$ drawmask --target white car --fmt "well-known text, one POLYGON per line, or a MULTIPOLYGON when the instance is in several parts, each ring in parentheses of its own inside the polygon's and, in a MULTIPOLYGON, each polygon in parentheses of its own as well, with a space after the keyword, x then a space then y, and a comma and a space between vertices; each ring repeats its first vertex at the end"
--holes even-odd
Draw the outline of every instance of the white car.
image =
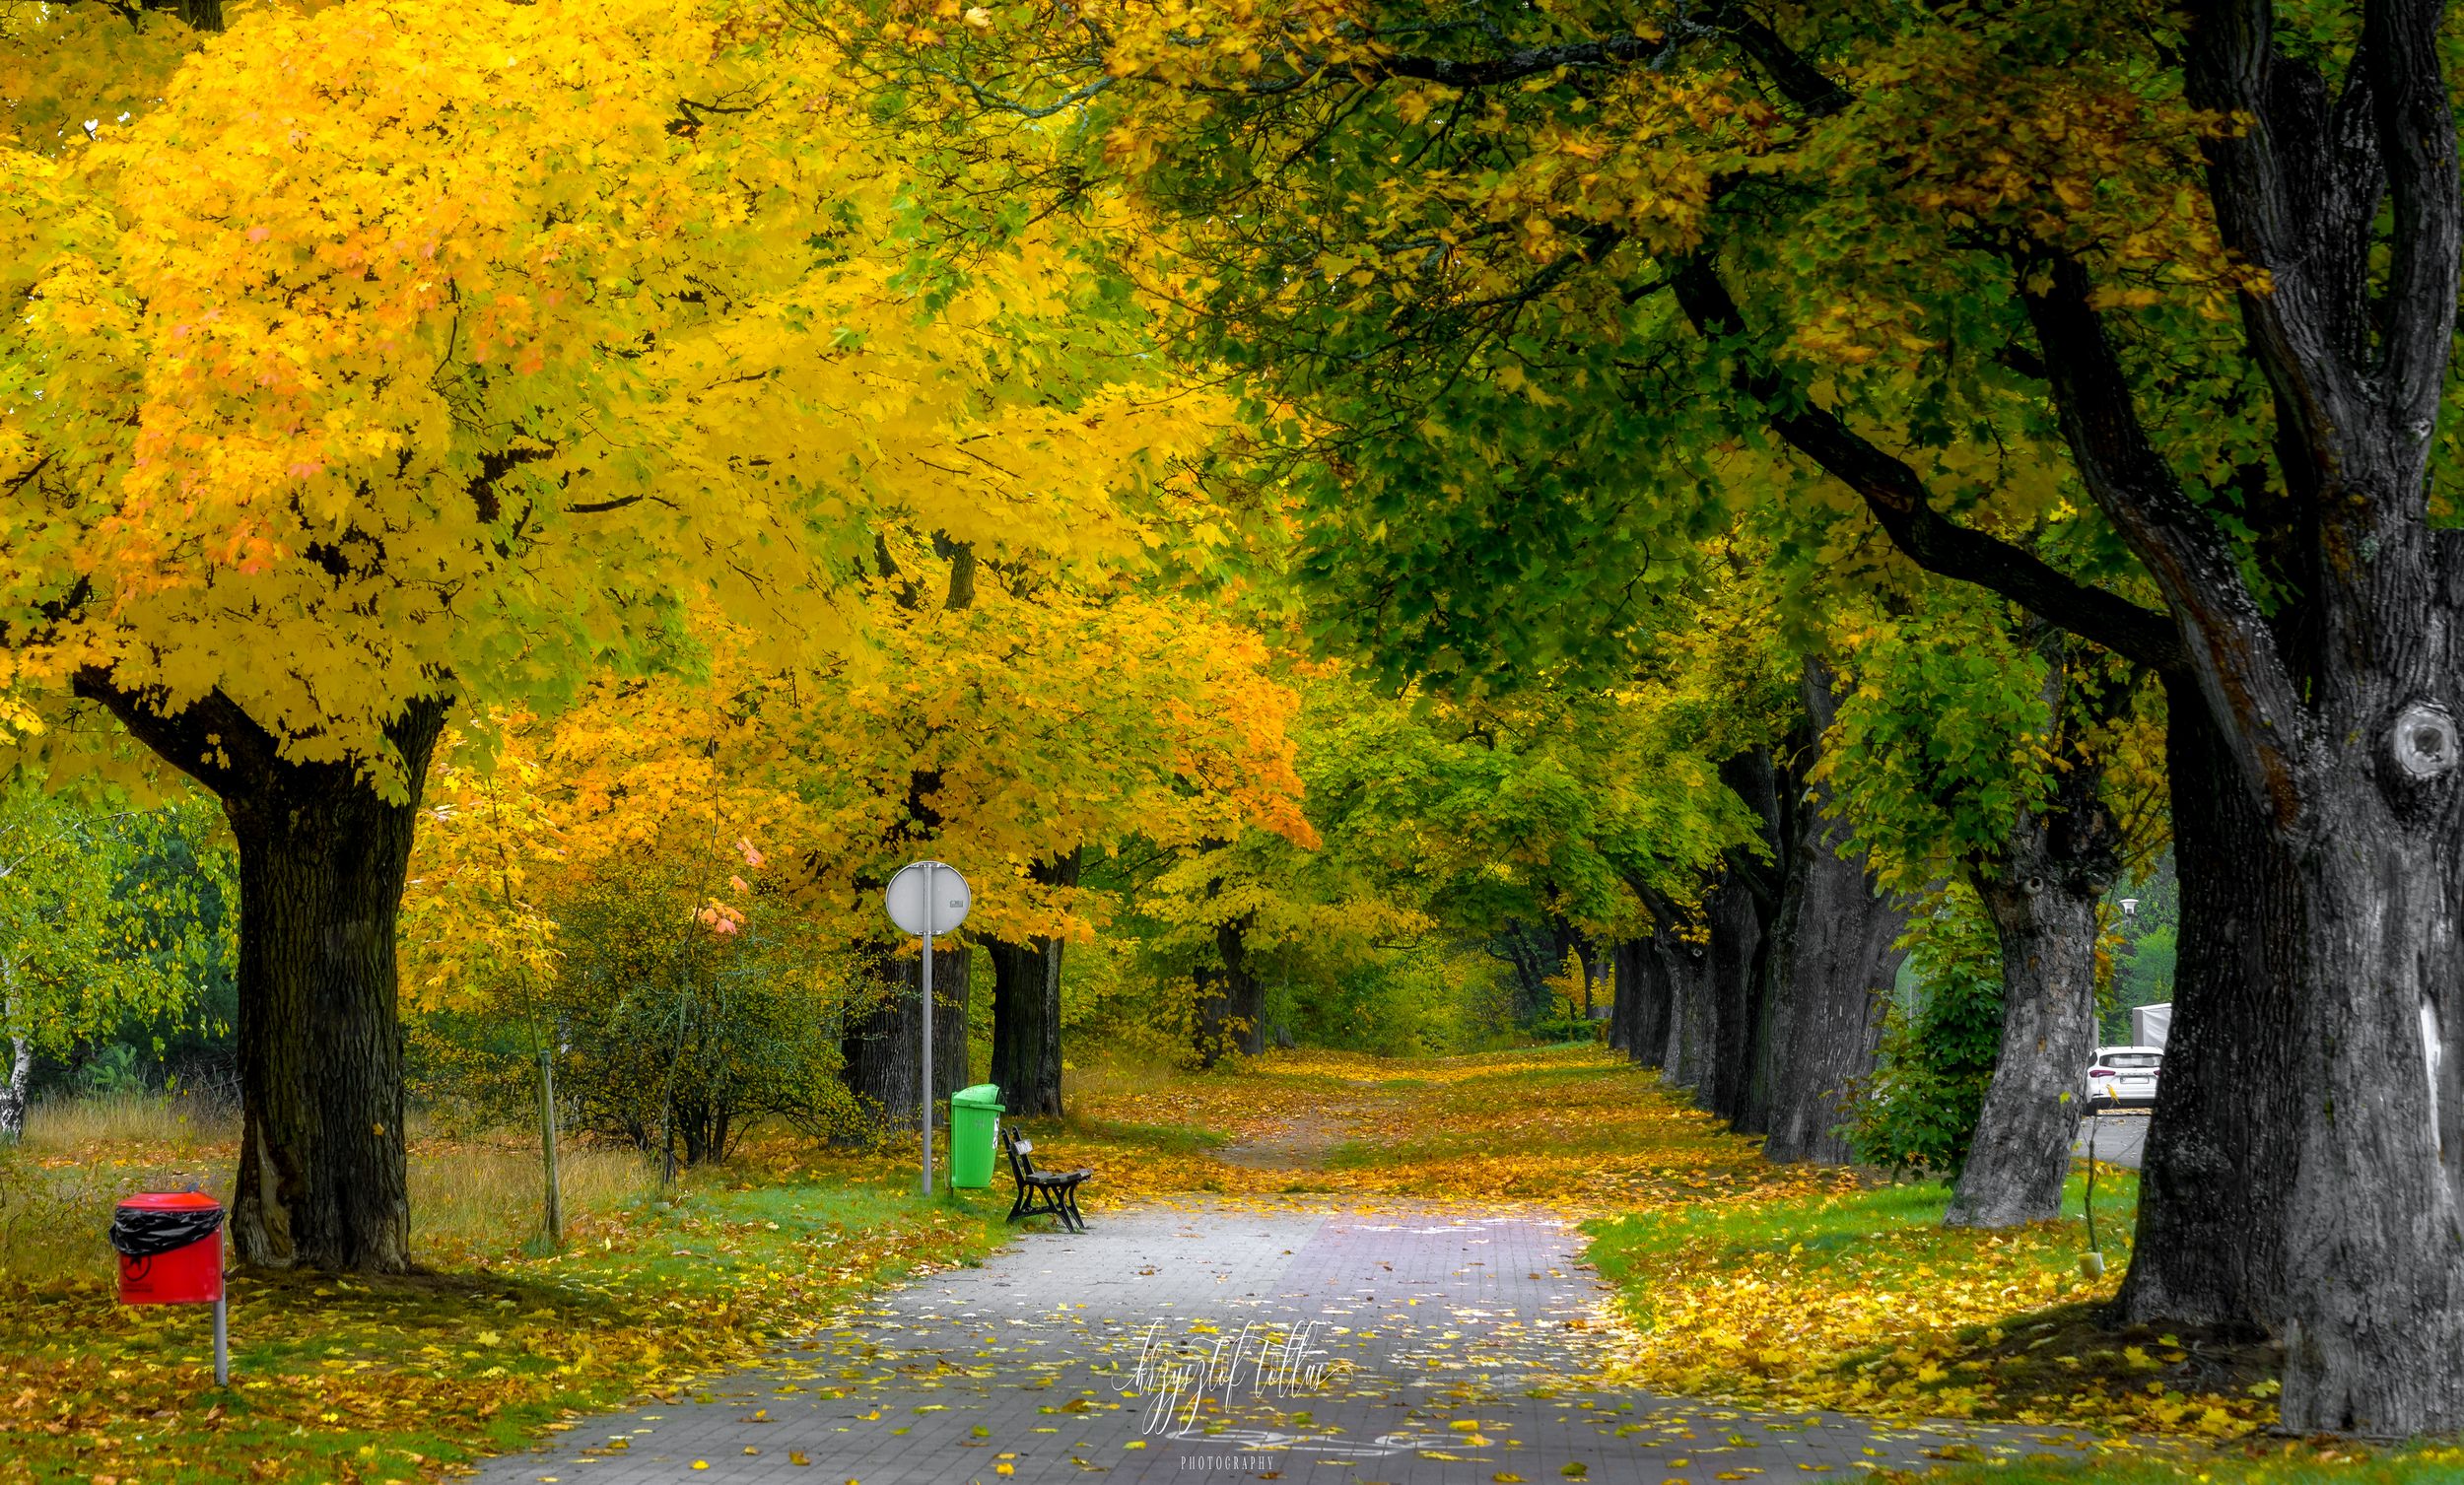
POLYGON ((2160 1047, 2140 1046, 2100 1046, 2088 1072, 2089 1108, 2094 1109, 2153 1107, 2164 1050, 2160 1047))

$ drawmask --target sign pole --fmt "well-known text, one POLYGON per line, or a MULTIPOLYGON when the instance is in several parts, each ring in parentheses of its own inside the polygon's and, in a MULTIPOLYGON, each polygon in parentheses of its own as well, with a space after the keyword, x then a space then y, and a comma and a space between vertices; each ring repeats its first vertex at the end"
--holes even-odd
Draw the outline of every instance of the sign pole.
MULTIPOLYGON (((921 939, 921 989, 923 1000, 919 1022, 921 1143, 920 1192, 928 1198, 934 1189, 932 1138, 934 1104, 933 1050, 934 939, 939 931, 958 931, 967 918, 972 901, 971 889, 963 874, 943 863, 928 859, 909 863, 894 875, 884 892, 884 905, 898 931, 921 939)), ((966 1030, 963 1025, 955 1030, 963 1045, 966 1030)))

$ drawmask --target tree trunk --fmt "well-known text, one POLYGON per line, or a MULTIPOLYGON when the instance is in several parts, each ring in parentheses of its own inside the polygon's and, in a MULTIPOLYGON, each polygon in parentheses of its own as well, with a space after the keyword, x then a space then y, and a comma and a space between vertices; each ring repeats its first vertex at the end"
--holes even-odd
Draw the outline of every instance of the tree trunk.
MULTIPOLYGON (((1847 1164, 1852 1153, 1837 1132, 1851 1087, 1873 1072, 1882 1027, 1882 1005, 1902 956, 1895 944, 1907 926, 1907 904, 1896 895, 1881 892, 1845 822, 1823 819, 1828 789, 1816 784, 1781 812, 1783 838, 1794 849, 1766 955, 1762 1042, 1753 1115, 1767 1134, 1763 1153, 1771 1160, 1847 1164)), ((1835 709, 1828 672, 1817 659, 1807 659, 1801 681, 1813 739, 1824 735, 1835 709)))
POLYGON ((2193 685, 2168 677, 2167 768, 2180 897, 2180 935, 2172 1022, 2143 1160, 2135 1253, 2119 1299, 2124 1316, 2136 1322, 2179 1321, 2256 1333, 2274 1330, 2288 1310, 2283 1249, 2303 1101, 2295 1083, 2299 1025, 2295 869, 2240 779, 2193 685))
POLYGON ((1650 1060, 1645 1051, 1659 1049, 1644 1037, 1643 1026, 1650 1019, 1649 1002, 1665 1002, 1666 984, 1658 978, 1651 941, 1646 938, 1621 938, 1609 950, 1611 997, 1608 1028, 1608 1045, 1639 1065, 1650 1060))
POLYGON ((1215 933, 1220 969, 1200 979, 1197 1038, 1201 1065, 1212 1067, 1227 1050, 1254 1056, 1263 1051, 1265 1039, 1264 986, 1250 963, 1246 935, 1253 918, 1245 914, 1218 924, 1215 933))
POLYGON ((425 777, 448 706, 443 696, 414 700, 384 729, 393 756, 378 762, 403 797, 389 800, 360 762, 304 763, 283 758, 279 741, 219 690, 168 717, 98 668, 74 676, 76 694, 109 709, 133 736, 218 795, 237 838, 240 886, 237 1037, 242 1096, 241 1147, 230 1227, 239 1261, 255 1266, 398 1272, 410 1267, 401 1034, 397 1016, 396 926, 425 777))
POLYGON ((1577 934, 1574 945, 1582 979, 1582 1000, 1579 1017, 1587 1024, 1596 1018, 1601 1004, 1600 986, 1608 974, 1607 960, 1600 948, 1588 935, 1577 934))
MULTIPOLYGON (((0 1086, 0 1145, 14 1145, 23 1139, 33 1061, 33 1046, 30 1039, 13 1031, 10 1037, 11 1057, 10 1072, 5 1084, 0 1086)), ((13 996, 6 1007, 13 1028, 18 1009, 13 996)))
POLYGON ((1740 1129, 1760 1129, 1753 1088, 1763 1043, 1763 985, 1773 927, 1791 887, 1793 785, 1767 749, 1756 748, 1722 762, 1720 777, 1761 820, 1765 859, 1738 846, 1725 853, 1723 877, 1706 898, 1709 943, 1700 1020, 1703 1040, 1694 1083, 1697 1104, 1740 1129))
POLYGON ((2306 1001, 2293 1083, 2307 1107, 2286 1213, 2287 1314, 2282 1406, 2287 1426, 2394 1436, 2464 1428, 2464 1215, 2456 1186, 2464 1166, 2464 1095, 2443 1043, 2457 1013, 2458 914, 2452 819, 2438 833, 2393 808, 2365 756, 2322 780, 2317 810, 2323 841, 2299 857, 2306 1001))
POLYGON ((2003 1027, 1998 1056, 1967 1157, 1944 1220, 1945 1226, 2002 1228, 2059 1216, 2072 1143, 2087 1105, 2085 1075, 2095 1044, 2095 908, 2110 877, 2073 869, 2054 842, 2051 822, 2033 814, 2021 817, 1995 871, 1978 873, 1974 885, 1996 929, 2003 963, 2003 1027))
MULTIPOLYGON (((240 1261, 260 1266, 398 1272, 410 1267, 401 1033, 397 1014, 396 922, 417 817, 417 784, 405 802, 387 803, 348 765, 302 765, 275 760, 226 792, 223 801, 237 839, 240 895, 238 1038, 243 1094, 241 1148, 231 1226, 240 1261)), ((429 706, 396 736, 414 780, 422 779, 443 716, 443 706, 429 706)))
MULTIPOLYGON (((1024 944, 994 941, 986 944, 993 973, 992 1035, 989 1079, 1001 1088, 1006 1111, 1017 1115, 1059 1116, 1062 1112, 1061 990, 1063 942, 1057 938, 1038 938, 1024 944)), ((1037 860, 1029 868, 1030 879, 1049 886, 1075 886, 1082 853, 1074 850, 1056 860, 1037 860)))
MULTIPOLYGON (((921 952, 880 949, 874 972, 884 985, 884 999, 853 1022, 842 1037, 845 1081, 882 1130, 916 1130, 919 1126, 923 1089, 918 1085, 922 1056, 921 952)), ((946 1096, 965 1084, 967 1073, 967 1037, 972 952, 964 940, 935 938, 933 962, 933 1091, 935 1124, 945 1122, 946 1096)))
POLYGON ((2041 810, 2021 813, 1999 859, 1971 877, 1995 928, 2002 960, 2004 1025, 1996 1064, 1945 1225, 1999 1228, 2059 1216, 2073 1139, 2086 1107, 2085 1071, 2095 1047, 2096 907, 2120 870, 2120 829, 2101 802, 2102 767, 2085 739, 2116 707, 2068 694, 2063 653, 2051 653, 2047 687, 2060 762, 2052 796, 2041 810))

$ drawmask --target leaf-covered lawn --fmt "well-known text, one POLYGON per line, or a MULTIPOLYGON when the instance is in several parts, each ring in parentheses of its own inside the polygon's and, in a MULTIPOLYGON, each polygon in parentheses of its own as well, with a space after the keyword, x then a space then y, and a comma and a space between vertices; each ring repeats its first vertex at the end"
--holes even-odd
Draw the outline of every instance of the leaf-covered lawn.
MULTIPOLYGON (((2199 1334, 2107 1329, 2100 1315, 2127 1261, 2135 1182, 2129 1172, 2099 1173, 2097 1226, 2109 1272, 2085 1278, 2077 1177, 2062 1221, 1997 1234, 1941 1230, 1945 1188, 1810 1166, 1777 1167, 1639 1071, 1587 1047, 1406 1061, 1289 1051, 1213 1073, 1095 1069, 1077 1085, 1067 1120, 1030 1121, 1043 1161, 1096 1169, 1086 1208, 1205 1190, 1229 1198, 1532 1202, 1586 1219, 1593 1259, 1618 1290, 1600 1315, 1617 1358, 1607 1383, 1779 1408, 1993 1419, 2132 1435, 2128 1450, 2081 1464, 1942 1462, 1944 1478, 2047 1485, 2183 1480, 2221 1485, 2420 1485, 2464 1479, 2464 1451, 2329 1449, 2271 1440, 2274 1357, 2199 1334)), ((235 1390, 216 1397, 206 1372, 206 1315, 118 1308, 100 1278, 0 1280, 0 1481, 417 1480, 642 1393, 671 1394, 792 1334, 876 1283, 978 1255, 1000 1243, 1008 1181, 957 1202, 916 1200, 908 1151, 826 1155, 785 1136, 752 1143, 728 1169, 693 1175, 669 1198, 608 1179, 575 1213, 571 1250, 548 1258, 524 1249, 526 1150, 427 1142, 414 1151, 414 1187, 428 1192, 427 1276, 388 1281, 241 1280, 234 1293, 235 1390), (447 1177, 503 1161, 490 1205, 447 1177)), ((90 1225, 104 1192, 228 1168, 226 1149, 118 1141, 52 1158, 54 1181, 83 1182, 90 1225)), ((0 1259, 21 1239, 0 1211, 0 1259)))
POLYGON ((233 1389, 219 1395, 212 1385, 206 1310, 122 1308, 101 1277, 45 1282, 6 1281, 0 1311, 0 1481, 374 1481, 435 1478, 452 1463, 516 1447, 573 1412, 613 1405, 629 1396, 690 1388, 697 1377, 752 1359, 771 1336, 803 1329, 875 1283, 977 1256, 1000 1242, 1000 1206, 987 1196, 925 1203, 856 1168, 820 1181, 787 1176, 758 1186, 698 1178, 662 1200, 597 1218, 566 1256, 468 1255, 448 1271, 396 1279, 239 1278, 232 1291, 233 1389))

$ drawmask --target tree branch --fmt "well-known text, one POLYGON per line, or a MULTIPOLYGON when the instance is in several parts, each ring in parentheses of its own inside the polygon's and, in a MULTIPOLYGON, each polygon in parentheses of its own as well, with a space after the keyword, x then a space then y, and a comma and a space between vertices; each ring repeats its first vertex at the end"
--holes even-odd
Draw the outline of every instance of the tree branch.
POLYGON ((2185 661, 2220 717, 2234 719, 2225 730, 2246 776, 2280 822, 2290 823, 2301 810, 2296 767, 2309 724, 2273 634, 2221 529, 2186 494, 2141 424, 2127 377, 2090 299, 2087 271, 2073 258, 2055 253, 2034 272, 2022 265, 2021 295, 2046 364, 2060 425, 2088 493, 2152 573, 2174 614, 2185 661))
MULTIPOLYGON (((1933 509, 1928 489, 1915 470, 1857 434, 1834 414, 1803 400, 1789 410, 1778 403, 1784 387, 1777 372, 1741 355, 1731 379, 1740 391, 1763 408, 1769 425, 1789 444, 1862 497, 1869 511, 1900 551, 1930 573, 1988 588, 2051 622, 2152 669, 2178 668, 2184 661, 2178 636, 2165 617, 2071 577, 2015 544, 1957 524, 1933 509)), ((1716 343, 1745 335, 1744 316, 1707 254, 1697 254, 1677 269, 1676 296, 1697 332, 1716 343)))

